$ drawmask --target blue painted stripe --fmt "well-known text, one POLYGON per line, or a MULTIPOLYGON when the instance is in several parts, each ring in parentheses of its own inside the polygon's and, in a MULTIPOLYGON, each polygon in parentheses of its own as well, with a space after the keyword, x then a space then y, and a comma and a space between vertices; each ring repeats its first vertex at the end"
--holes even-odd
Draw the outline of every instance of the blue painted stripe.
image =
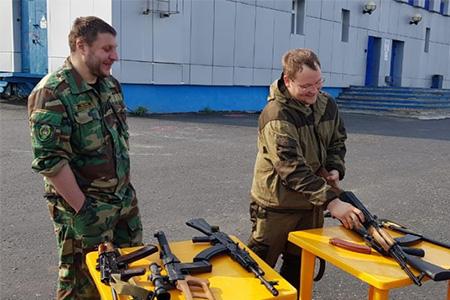
MULTIPOLYGON (((134 110, 139 107, 145 107, 152 113, 198 112, 203 110, 224 111, 260 111, 266 103, 269 87, 218 86, 169 85, 122 84, 123 91, 126 104, 129 110, 134 110)), ((341 88, 325 88, 323 89, 334 97, 337 97, 342 90, 341 88)))

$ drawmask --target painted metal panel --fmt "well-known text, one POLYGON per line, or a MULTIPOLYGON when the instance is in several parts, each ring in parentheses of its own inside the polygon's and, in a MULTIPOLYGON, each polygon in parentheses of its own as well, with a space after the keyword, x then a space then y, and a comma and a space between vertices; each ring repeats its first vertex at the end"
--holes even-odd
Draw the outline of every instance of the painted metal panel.
MULTIPOLYGON (((94 15, 99 17, 103 19, 106 23, 113 24, 112 14, 111 14, 113 2, 115 2, 115 0, 94 0, 93 3, 93 9, 94 15)), ((81 1, 73 0, 71 1, 77 1, 78 3, 81 1)), ((131 2, 133 1, 129 1, 127 2, 131 2)))
POLYGON ((424 8, 425 6, 425 0, 414 0, 413 2, 414 6, 424 8))
POLYGON ((306 1, 305 6, 306 16, 315 17, 315 18, 319 18, 321 17, 322 1, 323 0, 316 0, 310 1, 304 0, 306 1))
MULTIPOLYGON (((212 65, 213 45, 213 26, 212 26, 214 14, 214 2, 207 0, 194 0, 192 3, 191 34, 190 48, 191 50, 190 55, 191 59, 190 60, 191 64, 212 65)), ((194 80, 194 79, 191 75, 191 79, 194 80)), ((211 82, 211 77, 208 81, 211 82)))
MULTIPOLYGON (((70 30, 72 24, 74 20, 71 18, 70 11, 69 0, 48 0, 48 10, 50 13, 48 17, 49 30, 48 33, 48 53, 49 57, 66 57, 69 55, 70 51, 67 39, 67 36, 70 30)), ((49 62, 49 70, 51 71, 55 70, 53 65, 49 62)))
POLYGON ((292 0, 275 0, 274 3, 274 9, 279 10, 281 10, 287 12, 291 12, 292 8, 292 0))
POLYGON ((333 28, 334 22, 328 21, 322 21, 320 24, 319 47, 318 53, 322 68, 322 72, 327 72, 331 71, 332 67, 332 55, 333 49, 329 42, 332 40, 333 28))
POLYGON ((0 28, 2 28, 2 41, 0 44, 0 71, 13 72, 21 72, 21 17, 20 0, 5 0, 0 2, 0 28))
POLYGON ((274 1, 279 1, 277 0, 256 0, 256 6, 268 8, 274 9, 275 7, 274 1))
MULTIPOLYGON (((122 22, 120 38, 120 57, 125 60, 142 61, 152 61, 153 59, 153 14, 145 15, 142 13, 145 8, 145 3, 138 1, 125 1, 121 1, 121 7, 120 5, 122 19, 127 21, 122 22)), ((155 39, 155 48, 158 49, 163 41, 155 39)), ((123 74, 123 76, 128 77, 128 74, 123 74)), ((168 35, 165 39, 171 39, 168 35)), ((164 32, 164 29, 160 30, 164 32)))
POLYGON ((179 63, 189 63, 191 47, 188 46, 190 45, 191 31, 190 25, 191 19, 191 9, 190 5, 184 5, 180 14, 173 14, 165 18, 160 18, 158 14, 153 14, 152 17, 153 21, 151 34, 147 35, 146 39, 148 39, 149 47, 153 46, 154 51, 153 58, 156 62, 179 63), (153 41, 151 38, 152 34, 154 36, 153 41))
MULTIPOLYGON (((255 28, 256 8, 248 5, 237 3, 236 12, 235 50, 234 53, 235 53, 234 64, 237 67, 252 67, 253 65, 254 46, 255 32, 255 28)), ((240 84, 238 81, 236 84, 240 84)))
POLYGON ((430 0, 430 10, 435 12, 439 12, 441 8, 441 0, 430 0))
POLYGON ((233 73, 234 69, 235 68, 231 67, 213 66, 212 80, 212 84, 217 85, 233 85, 233 73))
POLYGON ((291 33, 290 35, 291 24, 290 13, 279 11, 274 11, 274 32, 273 59, 272 68, 277 69, 281 69, 281 59, 285 52, 290 49, 290 39, 291 33))
POLYGON ((272 82, 272 69, 260 69, 256 68, 254 69, 253 70, 253 84, 251 85, 267 86, 271 84, 272 82))
POLYGON ((153 80, 155 84, 181 84, 183 80, 183 66, 180 64, 170 64, 158 63, 154 63, 153 80))
MULTIPOLYGON (((272 69, 272 78, 271 82, 272 82, 276 80, 280 79, 282 71, 281 67, 276 69, 272 69)), ((280 59, 281 61, 281 58, 280 59)))
MULTIPOLYGON (((147 62, 140 62, 124 60, 121 60, 121 76, 120 80, 124 83, 152 83, 153 77, 153 67, 151 63, 147 62)), ((165 73, 159 72, 154 72, 161 76, 165 73)), ((175 77, 171 78, 175 80, 175 77)), ((165 83, 164 81, 159 83, 165 83)))
POLYGON ((258 7, 256 9, 256 27, 255 34, 254 57, 254 68, 272 68, 273 53, 274 35, 274 10, 258 7))
POLYGON ((211 85, 212 83, 212 66, 198 65, 191 65, 190 68, 190 84, 199 85, 211 85))
POLYGON ((246 4, 253 5, 253 7, 256 3, 256 0, 232 0, 230 1, 238 2, 246 4))
POLYGON ((236 3, 223 0, 218 0, 215 2, 214 13, 214 46, 213 65, 218 66, 233 66, 234 59, 235 37, 235 25, 236 3))
MULTIPOLYGON (((306 37, 305 42, 305 47, 312 49, 316 52, 318 52, 319 48, 319 40, 320 39, 316 38, 320 36, 320 19, 308 17, 307 15, 305 22, 305 33, 306 37)), ((340 33, 339 31, 339 35, 340 37, 340 33)))
POLYGON ((290 47, 288 48, 301 48, 305 47, 305 36, 303 35, 291 34, 290 37, 290 47))
MULTIPOLYGON (((348 43, 343 43, 340 37, 341 27, 341 23, 333 23, 333 31, 330 44, 333 48, 332 55, 332 64, 331 71, 334 73, 344 73, 344 57, 347 53, 348 43)), ((342 82, 342 75, 340 78, 342 82)))
POLYGON ((94 8, 94 0, 84 0, 80 1, 74 0, 70 0, 69 2, 70 12, 74 19, 79 16, 88 16, 93 14, 94 8))
POLYGON ((252 85, 253 79, 253 69, 251 68, 247 68, 235 67, 234 70, 234 83, 235 85, 244 86, 248 86, 252 85))
POLYGON ((335 13, 334 15, 335 7, 335 1, 328 1, 324 3, 322 3, 321 10, 321 17, 323 20, 338 21, 336 20, 335 19, 335 13))

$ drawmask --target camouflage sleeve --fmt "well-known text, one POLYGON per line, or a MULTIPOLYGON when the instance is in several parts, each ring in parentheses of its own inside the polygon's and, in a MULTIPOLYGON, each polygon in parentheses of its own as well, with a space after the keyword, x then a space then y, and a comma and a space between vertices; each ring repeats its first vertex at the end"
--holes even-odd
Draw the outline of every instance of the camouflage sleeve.
POLYGON ((72 129, 64 106, 60 100, 54 95, 54 92, 44 87, 33 91, 28 100, 29 123, 31 132, 31 137, 33 156, 32 169, 43 175, 50 177, 56 175, 63 166, 69 162, 72 151, 70 144, 70 137, 72 129))
POLYGON ((344 157, 345 159, 346 149, 345 142, 347 138, 346 132, 343 121, 337 112, 334 126, 334 130, 331 141, 327 148, 327 156, 326 160, 325 167, 328 171, 335 169, 339 172, 340 181, 344 178, 345 174, 345 164, 344 157))
POLYGON ((301 148, 299 144, 299 137, 295 126, 289 122, 276 120, 266 124, 261 133, 264 137, 267 148, 266 150, 277 173, 281 179, 281 183, 292 190, 303 194, 308 201, 314 205, 320 206, 326 204, 337 196, 330 188, 322 177, 315 175, 312 169, 306 162, 303 156, 301 148))

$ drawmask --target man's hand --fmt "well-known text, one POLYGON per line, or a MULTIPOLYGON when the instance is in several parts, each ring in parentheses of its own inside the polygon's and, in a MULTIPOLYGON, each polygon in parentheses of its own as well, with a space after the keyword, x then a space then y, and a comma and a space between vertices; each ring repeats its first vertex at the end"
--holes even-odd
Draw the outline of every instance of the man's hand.
POLYGON ((338 188, 339 182, 339 172, 336 170, 330 170, 325 178, 327 182, 328 185, 338 188))
POLYGON ((86 200, 85 196, 81 190, 69 165, 66 163, 56 175, 51 177, 47 177, 55 188, 58 193, 74 210, 77 214, 84 206, 86 200))
POLYGON ((361 211, 350 204, 344 202, 337 198, 336 198, 328 204, 327 208, 330 212, 332 216, 340 220, 344 227, 348 229, 353 229, 354 227, 359 228, 363 227, 362 223, 364 222, 364 216, 361 211))

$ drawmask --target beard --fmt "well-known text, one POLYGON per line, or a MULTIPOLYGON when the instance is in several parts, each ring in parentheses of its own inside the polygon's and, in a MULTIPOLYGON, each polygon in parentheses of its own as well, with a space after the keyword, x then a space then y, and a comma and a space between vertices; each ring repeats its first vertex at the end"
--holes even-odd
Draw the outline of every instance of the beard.
POLYGON ((101 79, 106 77, 110 75, 110 74, 108 71, 107 73, 102 70, 102 61, 93 55, 88 55, 85 62, 87 67, 92 75, 93 75, 101 79))

